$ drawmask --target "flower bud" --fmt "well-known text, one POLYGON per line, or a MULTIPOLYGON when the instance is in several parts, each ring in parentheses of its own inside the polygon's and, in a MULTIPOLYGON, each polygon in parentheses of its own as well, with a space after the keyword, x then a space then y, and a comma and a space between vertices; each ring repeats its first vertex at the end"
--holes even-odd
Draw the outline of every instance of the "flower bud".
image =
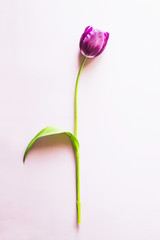
POLYGON ((81 37, 79 45, 81 53, 85 56, 89 58, 93 58, 101 54, 105 48, 109 37, 109 33, 107 32, 103 32, 90 26, 88 26, 84 31, 84 32, 81 37))

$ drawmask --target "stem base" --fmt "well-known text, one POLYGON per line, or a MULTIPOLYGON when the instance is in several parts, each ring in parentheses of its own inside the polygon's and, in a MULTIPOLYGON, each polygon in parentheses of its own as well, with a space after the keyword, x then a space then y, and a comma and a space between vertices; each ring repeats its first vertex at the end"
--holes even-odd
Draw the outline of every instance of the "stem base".
POLYGON ((81 224, 81 202, 77 201, 77 216, 78 224, 81 224))

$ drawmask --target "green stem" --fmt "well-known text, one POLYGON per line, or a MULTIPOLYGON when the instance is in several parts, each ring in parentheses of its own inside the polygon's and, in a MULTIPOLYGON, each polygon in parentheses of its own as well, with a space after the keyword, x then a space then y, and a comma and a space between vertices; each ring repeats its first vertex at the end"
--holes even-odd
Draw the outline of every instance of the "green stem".
MULTIPOLYGON (((77 216, 78 224, 82 223, 81 222, 81 210, 80 193, 80 182, 79 165, 79 152, 77 149, 76 154, 76 176, 77 180, 76 178, 77 190, 77 216)), ((78 85, 81 72, 85 62, 87 58, 85 56, 81 64, 78 74, 76 82, 75 93, 75 136, 77 139, 77 97, 78 85)))
POLYGON ((76 82, 75 93, 75 136, 77 139, 77 93, 79 80, 82 69, 87 58, 85 56, 81 64, 78 74, 76 82))

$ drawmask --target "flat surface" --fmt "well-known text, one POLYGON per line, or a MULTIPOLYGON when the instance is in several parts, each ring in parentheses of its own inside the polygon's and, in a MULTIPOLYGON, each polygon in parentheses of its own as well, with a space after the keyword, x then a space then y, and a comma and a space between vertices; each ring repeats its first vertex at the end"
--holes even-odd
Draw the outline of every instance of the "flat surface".
POLYGON ((134 1, 120 0, 79 1, 23 0, 0 0, 0 108, 1 112, 0 127, 0 240, 89 240, 145 240, 160 240, 160 87, 160 32, 159 28, 160 18, 160 4, 158 0, 138 0, 134 1), (84 29, 88 24, 111 33, 106 50, 103 54, 92 61, 88 61, 83 70, 79 84, 78 99, 78 136, 80 144, 80 162, 82 217, 82 223, 79 230, 76 225, 76 202, 75 159, 73 150, 68 137, 63 135, 41 139, 33 147, 28 155, 25 166, 22 162, 23 155, 28 142, 43 128, 50 125, 62 127, 73 132, 74 128, 74 90, 77 73, 82 59, 79 53, 79 39, 84 29))

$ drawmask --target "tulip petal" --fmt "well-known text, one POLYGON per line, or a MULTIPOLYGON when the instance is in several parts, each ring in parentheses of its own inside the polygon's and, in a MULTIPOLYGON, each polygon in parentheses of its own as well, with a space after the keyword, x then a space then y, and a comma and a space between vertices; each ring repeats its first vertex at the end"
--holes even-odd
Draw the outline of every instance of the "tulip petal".
POLYGON ((101 49, 97 54, 96 57, 101 54, 104 50, 107 44, 109 37, 109 33, 107 32, 105 33, 104 34, 104 40, 103 45, 101 49))
POLYGON ((93 28, 90 26, 89 26, 85 28, 84 32, 81 37, 79 47, 80 45, 80 49, 84 48, 83 47, 83 42, 86 36, 91 32, 93 28))

